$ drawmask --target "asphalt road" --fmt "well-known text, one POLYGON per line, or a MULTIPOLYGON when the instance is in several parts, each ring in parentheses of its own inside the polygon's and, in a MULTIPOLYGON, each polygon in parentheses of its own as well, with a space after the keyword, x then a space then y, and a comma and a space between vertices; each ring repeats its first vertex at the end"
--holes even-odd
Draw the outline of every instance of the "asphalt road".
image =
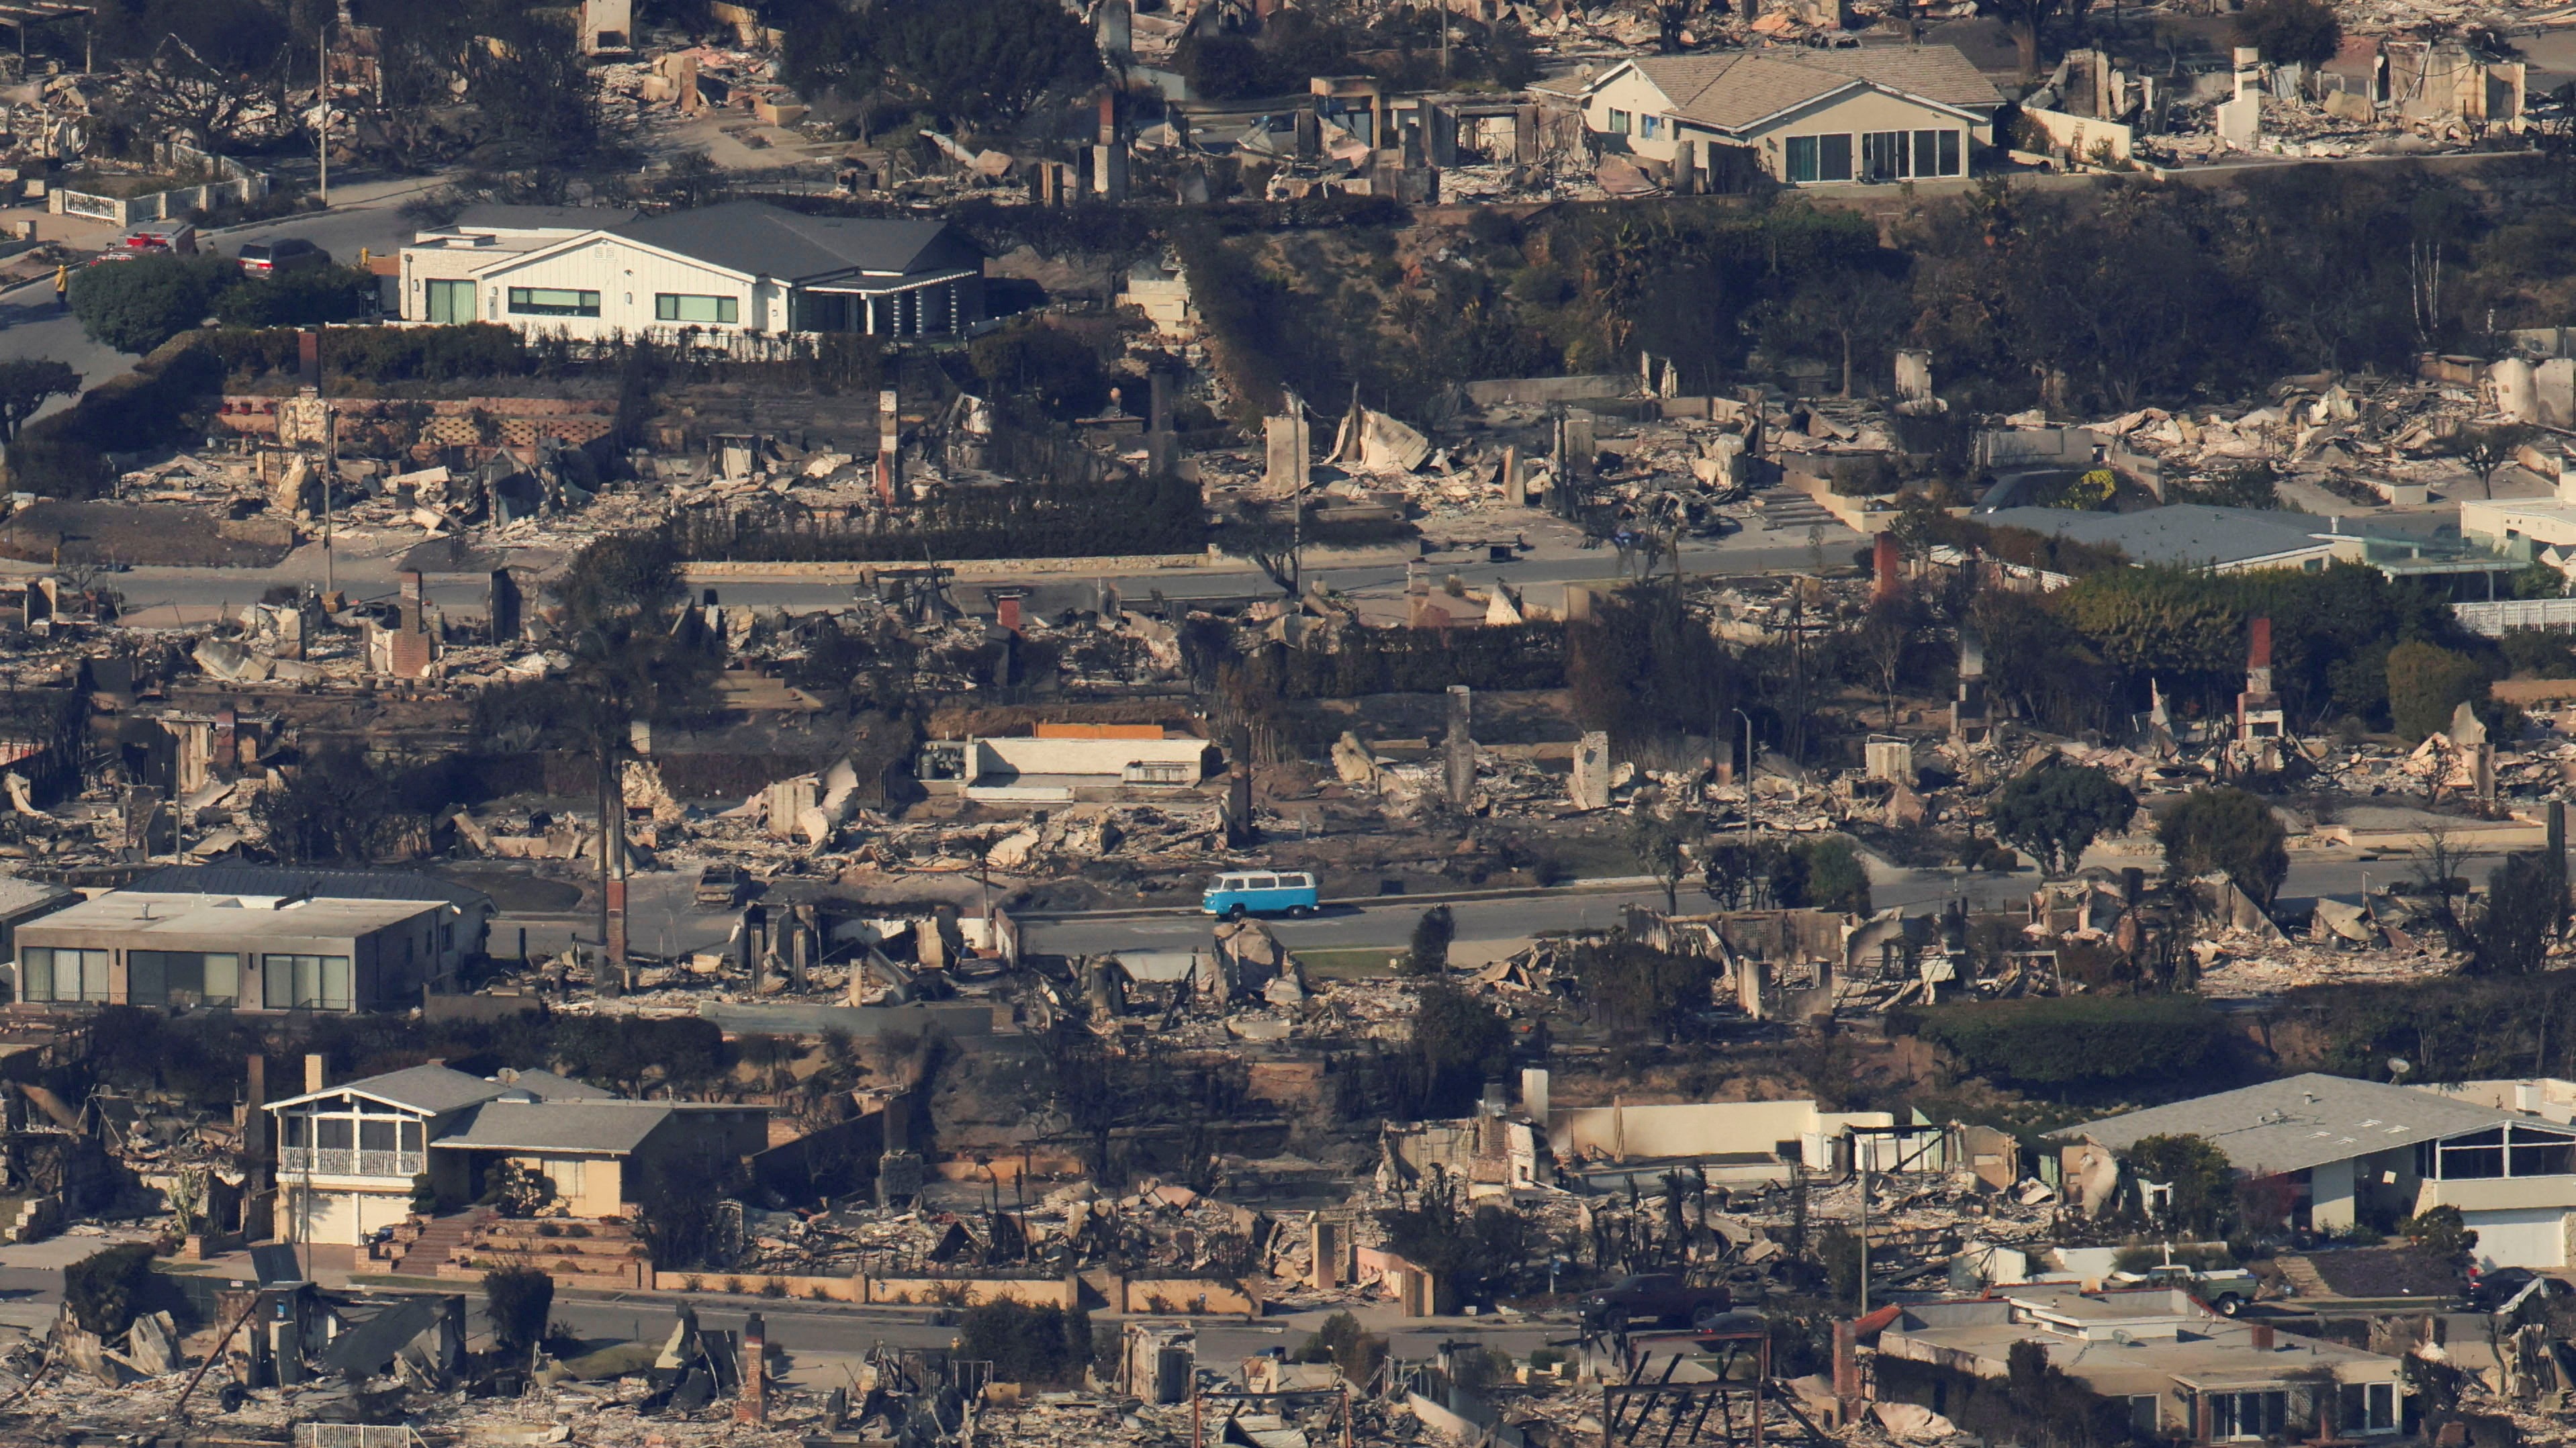
MULTIPOLYGON (((759 1305, 768 1340, 790 1350, 839 1354, 860 1353, 879 1343, 891 1348, 947 1347, 955 1338, 955 1328, 934 1323, 924 1314, 850 1308, 834 1309, 784 1303, 759 1305)), ((1432 1357, 1440 1340, 1471 1333, 1486 1345, 1519 1355, 1570 1334, 1568 1326, 1448 1319, 1433 1323, 1405 1323, 1383 1306, 1359 1309, 1365 1328, 1391 1338, 1394 1356, 1416 1359, 1432 1357)), ((1276 1346, 1295 1348, 1328 1314, 1324 1310, 1253 1320, 1206 1318, 1198 1320, 1199 1360, 1208 1367, 1227 1367, 1276 1346)), ((636 1340, 667 1333, 674 1309, 666 1302, 558 1297, 551 1315, 590 1339, 636 1340)), ((752 1307, 697 1305, 701 1327, 738 1330, 752 1307)))
MULTIPOLYGON (((1600 928, 1615 923, 1628 903, 1662 910, 1664 902, 1660 888, 1588 889, 1562 887, 1553 891, 1449 902, 1460 946, 1523 941, 1543 932, 1600 928)), ((1208 940, 1210 920, 1194 913, 1133 917, 1033 917, 1023 923, 1026 948, 1052 954, 1102 954, 1124 949, 1182 949, 1208 940)), ((1427 902, 1394 900, 1328 906, 1310 919, 1270 921, 1271 928, 1290 948, 1402 948, 1427 902)), ((2038 885, 2038 874, 2026 869, 2007 874, 1945 870, 1908 871, 1873 883, 1873 905, 1926 908, 1962 895, 1983 907, 2024 901, 2038 885)), ((2403 860, 2305 860, 2294 864, 2282 893, 2287 903, 2324 895, 2358 900, 2366 876, 2374 889, 2408 876, 2411 867, 2403 860)), ((1683 911, 1714 909, 1704 892, 1686 884, 1679 901, 1683 911)), ((2157 862, 2139 861, 2152 872, 2157 862)))
MULTIPOLYGON (((382 255, 410 240, 415 228, 398 214, 401 204, 441 183, 435 179, 410 178, 336 187, 334 210, 208 233, 200 244, 230 256, 246 241, 291 236, 310 238, 342 262, 354 263, 362 247, 382 255)), ((50 276, 0 295, 0 360, 48 359, 66 362, 82 375, 85 386, 93 386, 130 369, 137 356, 90 342, 75 319, 57 309, 50 276)), ((70 406, 72 399, 56 398, 42 412, 70 406)))
MULTIPOLYGON (((316 542, 300 548, 277 567, 265 570, 137 567, 114 576, 129 621, 144 627, 209 621, 228 606, 237 607, 273 582, 322 582, 326 575, 323 548, 316 542)), ((1509 563, 1496 564, 1454 552, 1431 555, 1424 562, 1435 578, 1454 573, 1479 588, 1498 578, 1529 594, 1529 603, 1555 608, 1564 582, 1609 580, 1618 574, 1614 552, 1558 547, 1534 551, 1509 563)), ((1685 549, 1681 566, 1692 573, 1750 574, 1807 568, 1813 555, 1801 532, 1792 540, 1780 533, 1750 532, 1685 549)), ((1276 594, 1268 577, 1249 567, 1134 572, 1107 578, 1132 605, 1158 590, 1170 599, 1217 598, 1276 594)), ((715 589, 721 601, 733 606, 776 607, 799 613, 850 606, 853 590, 849 584, 728 582, 715 589)), ((336 587, 358 599, 391 597, 397 591, 398 548, 377 548, 372 556, 341 546, 331 559, 328 575, 336 587)), ((1308 576, 1354 598, 1400 598, 1408 575, 1402 562, 1386 561, 1310 569, 1308 576)), ((484 607, 488 573, 427 573, 423 585, 430 599, 455 616, 480 616, 484 607)), ((1040 576, 1033 580, 1032 613, 1093 607, 1099 579, 1040 576)), ((1837 525, 1823 542, 1829 558, 1845 557, 1861 540, 1837 525)), ((952 597, 971 611, 985 611, 979 583, 953 584, 952 597)))

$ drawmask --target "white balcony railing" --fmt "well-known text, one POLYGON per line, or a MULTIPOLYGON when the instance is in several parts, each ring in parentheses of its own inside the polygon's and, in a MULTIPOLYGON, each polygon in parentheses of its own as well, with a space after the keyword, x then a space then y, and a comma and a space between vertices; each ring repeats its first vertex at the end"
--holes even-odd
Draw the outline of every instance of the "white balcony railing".
POLYGON ((282 1174, 409 1178, 426 1172, 425 1154, 394 1151, 355 1150, 344 1148, 308 1148, 281 1147, 279 1168, 282 1174))

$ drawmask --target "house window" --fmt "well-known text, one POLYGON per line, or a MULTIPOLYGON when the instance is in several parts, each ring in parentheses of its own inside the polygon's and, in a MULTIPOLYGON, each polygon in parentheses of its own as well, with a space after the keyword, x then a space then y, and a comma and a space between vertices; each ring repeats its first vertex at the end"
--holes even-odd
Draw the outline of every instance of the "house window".
POLYGON ((2344 1384, 2339 1387, 2336 1429, 2343 1433, 2392 1433, 2397 1427, 2396 1387, 2394 1383, 2379 1382, 2364 1384, 2344 1384))
POLYGON ((2141 1438, 2154 1438, 2159 1432, 2159 1398, 2156 1394, 2130 1395, 2127 1401, 2132 1428, 2141 1438))
POLYGON ((434 323, 469 323, 474 321, 474 283, 469 280, 431 280, 426 283, 427 321, 434 323))
POLYGON ((1631 114, 1625 110, 1611 109, 1608 113, 1608 121, 1609 133, 1615 135, 1628 135, 1631 130, 1631 114))
POLYGON ((2282 1435, 2286 1427, 2288 1393, 2276 1390, 2262 1392, 2218 1393, 2210 1395, 2210 1442, 2250 1440, 2282 1435))
POLYGON ((2444 1140, 2437 1144, 2441 1180, 2498 1179, 2506 1175, 2503 1128, 2497 1127, 2444 1140))
POLYGON ((1792 183, 1812 182, 1817 179, 1817 138, 1812 136, 1797 136, 1786 139, 1786 179, 1792 183))
POLYGON ((515 315, 597 317, 601 315, 601 295, 598 291, 513 287, 508 290, 510 312, 515 315))
POLYGON ((1911 133, 1912 141, 1911 174, 1918 177, 1955 176, 1963 174, 1963 160, 1960 133, 1955 130, 1919 130, 1911 133))
POLYGON ((1661 136, 1663 128, 1663 118, 1652 115, 1641 115, 1638 119, 1638 133, 1642 139, 1656 139, 1661 136))
POLYGON ((273 954, 263 957, 266 1005, 271 1009, 328 1010, 352 1010, 351 961, 349 957, 273 954))
POLYGON ((2515 1124, 2510 1129, 2508 1175, 2515 1177, 2562 1175, 2576 1172, 2576 1134, 2515 1124))
POLYGON ((656 319, 662 322, 732 324, 739 322, 738 298, 730 296, 671 294, 656 294, 656 319))
POLYGON ((1862 141, 1863 176, 1873 182, 1902 179, 1911 175, 1909 133, 1903 132, 1863 133, 1862 141))
POLYGON ((238 991, 239 958, 236 954, 129 950, 128 1000, 137 1005, 235 1005, 238 991))
POLYGON ((112 952, 102 950, 27 948, 20 952, 22 998, 31 1002, 83 1003, 107 1003, 110 999, 108 978, 112 952))
POLYGON ((1787 138, 1787 179, 1793 183, 1850 181, 1853 177, 1852 135, 1847 134, 1818 135, 1787 138))

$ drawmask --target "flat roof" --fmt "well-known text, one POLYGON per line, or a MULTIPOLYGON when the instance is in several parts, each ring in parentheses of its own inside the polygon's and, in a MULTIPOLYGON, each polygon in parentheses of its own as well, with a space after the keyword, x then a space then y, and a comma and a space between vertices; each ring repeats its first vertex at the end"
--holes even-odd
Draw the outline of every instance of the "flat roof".
POLYGON ((2175 504, 2126 513, 2105 513, 2043 507, 2007 507, 1975 515, 1974 521, 1997 527, 2014 527, 2087 544, 2116 544, 2132 563, 2184 566, 2225 566, 2278 556, 2331 550, 2339 541, 2360 544, 2358 536, 2321 535, 2320 520, 2301 514, 2194 504, 2175 504))
MULTIPOLYGON (((1992 1298, 1908 1305, 1881 1337, 1882 1351, 1907 1343, 1971 1356, 2001 1368, 2015 1343, 2041 1344, 2053 1365, 2078 1377, 2104 1376, 2123 1371, 2153 1373, 2196 1387, 2254 1388, 2298 1380, 2319 1371, 2370 1369, 2368 1376, 2398 1377, 2401 1360, 2329 1341, 2276 1330, 2271 1351, 2254 1347, 2253 1325, 2193 1307, 2193 1319, 2176 1336, 2080 1337, 2052 1332, 2032 1322, 2012 1320, 2016 1307, 2076 1316, 2076 1299, 2110 1309, 2105 1318, 2118 1320, 2117 1293, 2106 1300, 2063 1285, 2027 1284, 1996 1288, 1992 1298)), ((2141 1323, 2170 1323, 2174 1310, 2157 1299, 2139 1305, 2141 1323)), ((2135 1294, 2163 1300, 2167 1293, 2135 1294)))
POLYGON ((448 908, 444 901, 319 898, 270 903, 270 898, 168 893, 127 890, 100 895, 22 925, 19 932, 101 932, 167 934, 175 938, 219 933, 232 936, 305 937, 358 937, 448 908))
POLYGON ((286 897, 297 895, 345 899, 388 900, 437 900, 461 906, 491 906, 490 897, 482 890, 422 872, 233 864, 227 865, 167 866, 139 877, 126 888, 135 891, 182 894, 286 897))
POLYGON ((2193 1135, 2208 1139, 2241 1171, 2264 1174, 2293 1172, 2533 1117, 2448 1098, 2419 1089, 2316 1073, 2305 1074, 2076 1125, 2050 1134, 2057 1140, 2089 1140, 2119 1152, 2152 1135, 2193 1135))

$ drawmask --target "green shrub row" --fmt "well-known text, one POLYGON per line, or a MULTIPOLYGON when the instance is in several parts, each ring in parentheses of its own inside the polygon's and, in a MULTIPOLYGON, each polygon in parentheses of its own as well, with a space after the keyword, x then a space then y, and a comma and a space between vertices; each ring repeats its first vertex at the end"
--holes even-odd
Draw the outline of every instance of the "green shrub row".
POLYGON ((1967 1071, 1995 1082, 2044 1087, 2102 1085, 2153 1078, 2186 1079, 2207 1064, 2217 1049, 2220 1022, 2213 1012, 2196 998, 2086 996, 1940 1006, 1890 1014, 1890 1031, 1913 1034, 1948 1050, 1967 1071))

